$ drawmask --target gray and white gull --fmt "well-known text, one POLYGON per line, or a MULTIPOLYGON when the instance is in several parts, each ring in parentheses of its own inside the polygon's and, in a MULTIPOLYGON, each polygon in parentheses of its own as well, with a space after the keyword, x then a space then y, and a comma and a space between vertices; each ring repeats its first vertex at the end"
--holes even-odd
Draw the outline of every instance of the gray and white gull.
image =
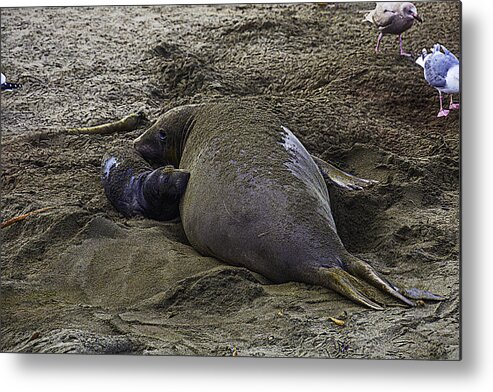
POLYGON ((443 46, 437 43, 433 47, 430 54, 426 49, 422 49, 422 54, 417 58, 416 63, 424 68, 424 77, 430 86, 434 87, 439 91, 440 109, 437 117, 443 117, 448 115, 450 110, 454 110, 459 109, 460 105, 458 103, 454 103, 452 94, 456 94, 460 92, 460 63, 456 56, 443 46), (450 94, 450 99, 449 110, 443 108, 443 100, 442 93, 446 94, 450 94))
POLYGON ((389 34, 398 35, 400 52, 401 56, 412 56, 403 50, 403 43, 402 34, 413 26, 415 20, 422 22, 422 20, 417 11, 415 5, 409 2, 377 2, 375 9, 366 14, 365 19, 377 27, 379 31, 375 52, 378 53, 380 49, 380 44, 383 36, 389 34))

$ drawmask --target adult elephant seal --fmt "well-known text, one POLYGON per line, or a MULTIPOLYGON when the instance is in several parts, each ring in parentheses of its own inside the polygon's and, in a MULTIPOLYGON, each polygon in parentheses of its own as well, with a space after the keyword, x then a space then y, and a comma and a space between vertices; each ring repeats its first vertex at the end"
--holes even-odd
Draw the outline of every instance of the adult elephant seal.
POLYGON ((319 168, 305 148, 289 129, 269 110, 245 104, 226 104, 186 105, 173 109, 161 116, 151 128, 134 141, 134 148, 152 165, 173 165, 190 173, 188 184, 180 204, 180 214, 186 236, 194 248, 205 256, 212 256, 228 264, 244 267, 261 274, 275 282, 298 281, 330 288, 358 303, 378 310, 382 309, 374 288, 391 295, 406 305, 414 306, 414 302, 405 297, 439 300, 443 298, 419 289, 402 290, 382 278, 369 264, 349 254, 339 238, 331 211, 328 191, 319 168))

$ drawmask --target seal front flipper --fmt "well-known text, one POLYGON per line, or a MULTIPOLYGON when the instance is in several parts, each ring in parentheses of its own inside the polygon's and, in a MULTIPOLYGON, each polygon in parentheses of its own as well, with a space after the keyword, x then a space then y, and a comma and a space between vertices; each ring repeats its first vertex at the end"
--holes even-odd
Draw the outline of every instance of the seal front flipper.
POLYGON ((106 154, 103 159, 101 180, 107 197, 113 206, 121 213, 127 217, 141 216, 162 221, 172 220, 179 217, 179 201, 185 190, 189 179, 189 172, 168 166, 152 170, 146 162, 132 150, 114 155, 106 154))
POLYGON ((378 183, 378 181, 365 179, 356 177, 339 169, 331 164, 311 154, 312 159, 314 160, 323 176, 327 180, 336 185, 342 188, 349 190, 360 190, 364 188, 378 183))

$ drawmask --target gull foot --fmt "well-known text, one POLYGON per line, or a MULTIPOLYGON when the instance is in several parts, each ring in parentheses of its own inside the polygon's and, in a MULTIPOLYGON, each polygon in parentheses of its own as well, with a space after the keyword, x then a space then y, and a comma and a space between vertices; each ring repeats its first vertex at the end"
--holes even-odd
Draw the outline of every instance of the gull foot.
POLYGON ((460 104, 456 103, 452 103, 451 105, 450 103, 449 109, 452 110, 458 110, 460 108, 460 104))
POLYGON ((444 117, 448 116, 449 112, 449 110, 443 109, 438 113, 437 117, 444 117))

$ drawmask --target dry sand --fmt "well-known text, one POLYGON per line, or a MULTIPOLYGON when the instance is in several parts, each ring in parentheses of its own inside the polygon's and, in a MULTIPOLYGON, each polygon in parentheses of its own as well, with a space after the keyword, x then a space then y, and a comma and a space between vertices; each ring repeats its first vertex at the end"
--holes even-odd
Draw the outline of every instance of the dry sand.
MULTIPOLYGON (((421 68, 399 55, 394 37, 385 37, 380 55, 373 52, 377 32, 362 22, 362 10, 372 9, 373 3, 343 4, 49 8, 1 9, 1 69, 12 81, 24 83, 22 90, 1 94, 2 168, 2 220, 44 207, 55 208, 2 229, 1 300, 1 350, 11 352, 57 352, 186 355, 291 356, 365 358, 459 359, 460 279, 459 272, 460 120, 458 111, 437 119, 438 93, 424 82, 421 68), (390 307, 383 311, 369 311, 323 288, 297 283, 273 285, 247 270, 229 267, 195 252, 188 244, 180 224, 122 218, 105 199, 99 180, 100 159, 106 150, 124 148, 143 130, 106 136, 66 135, 65 128, 100 124, 142 109, 152 120, 163 111, 180 104, 230 100, 268 101, 311 152, 356 175, 381 181, 370 190, 354 192, 330 189, 335 218, 342 240, 351 252, 364 258, 397 284, 427 289, 447 297, 446 301, 413 308, 390 307), (334 325, 329 316, 345 320, 344 326, 334 325)), ((439 41, 460 57, 460 3, 437 2, 417 5, 425 22, 405 33, 405 48, 415 53, 439 41)))

